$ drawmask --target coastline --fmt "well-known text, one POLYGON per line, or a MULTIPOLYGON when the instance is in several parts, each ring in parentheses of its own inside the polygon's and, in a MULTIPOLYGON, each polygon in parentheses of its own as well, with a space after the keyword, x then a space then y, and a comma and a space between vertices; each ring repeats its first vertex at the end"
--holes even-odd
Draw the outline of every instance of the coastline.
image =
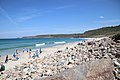
MULTIPOLYGON (((41 60, 43 58, 45 57, 43 56, 47 56, 56 52, 59 50, 63 50, 67 47, 69 47, 70 48, 75 46, 78 42, 74 42, 72 43, 66 43, 66 44, 51 46, 53 47, 42 48, 42 53, 40 55, 41 60)), ((6 56, 4 56, 0 57, 0 61, 3 62, 6 67, 6 70, 13 68, 16 66, 21 65, 21 64, 29 62, 31 60, 33 60, 28 58, 28 53, 26 52, 24 53, 20 54, 19 58, 21 58, 17 61, 13 61, 9 60, 8 63, 4 63, 5 59, 6 56)), ((36 52, 34 51, 37 49, 33 49, 32 52, 32 54, 36 52)), ((9 54, 9 56, 8 54, 9 58, 12 58, 12 55, 9 54)))
POLYGON ((84 38, 40 38, 30 39, 32 38, 28 39, 18 39, 14 38, 12 39, 7 39, 3 40, 5 39, 1 40, 0 38, 0 46, 1 44, 0 49, 0 55, 3 56, 7 55, 12 54, 17 50, 20 52, 24 51, 23 50, 23 47, 25 51, 26 49, 26 51, 30 49, 30 48, 33 49, 45 48, 58 45, 69 43, 75 42, 80 40, 84 40, 84 38))
MULTIPOLYGON (((108 50, 106 49, 109 49, 109 46, 112 46, 114 42, 109 38, 108 37, 104 37, 100 38, 93 38, 88 40, 82 41, 71 43, 67 43, 63 45, 52 46, 52 47, 42 49, 42 53, 40 54, 40 58, 30 59, 28 53, 21 54, 18 61, 8 61, 8 63, 4 64, 6 67, 5 73, 6 75, 10 75, 12 74, 18 77, 11 76, 11 79, 15 78, 15 79, 19 78, 19 77, 28 79, 29 75, 30 75, 33 77, 30 79, 34 79, 39 76, 39 78, 44 78, 50 76, 51 76, 67 69, 74 68, 74 67, 83 63, 89 62, 92 61, 97 61, 103 59, 112 59, 118 60, 111 53, 107 53, 108 50), (100 51, 105 51, 105 53, 100 51), (18 75, 20 74, 23 76, 18 75), (74 61, 72 60, 73 58, 74 60, 74 61), (24 74, 21 74, 22 72, 24 74), (81 53, 78 52, 80 51, 81 53), (30 69, 30 73, 29 71, 30 69), (32 76, 33 74, 34 76, 32 76)), ((35 51, 32 51, 32 53, 33 55, 35 51)), ((110 50, 112 50, 111 48, 110 50)))
MULTIPOLYGON (((40 59, 42 59, 46 56, 51 55, 60 50, 64 50, 67 48, 65 47, 71 48, 78 44, 79 42, 83 42, 81 41, 77 41, 75 42, 74 42, 62 44, 57 45, 45 48, 42 48, 42 53, 40 55, 40 59)), ((17 61, 15 61, 9 60, 7 64, 6 62, 4 65, 6 66, 6 70, 13 68, 16 66, 21 65, 21 64, 29 62, 31 60, 33 60, 28 58, 28 54, 25 50, 25 52, 18 55, 20 55, 19 58, 21 58, 17 61)), ((86 38, 85 42, 86 41, 91 41, 95 39, 95 40, 99 40, 103 38, 86 38)), ((4 64, 5 60, 6 55, 1 57, 0 56, 0 61, 1 63, 2 61, 4 64)), ((8 54, 9 58, 13 58, 12 55, 14 54, 9 54, 9 56, 8 54)), ((36 49, 33 49, 32 52, 32 54, 34 54, 36 49)))

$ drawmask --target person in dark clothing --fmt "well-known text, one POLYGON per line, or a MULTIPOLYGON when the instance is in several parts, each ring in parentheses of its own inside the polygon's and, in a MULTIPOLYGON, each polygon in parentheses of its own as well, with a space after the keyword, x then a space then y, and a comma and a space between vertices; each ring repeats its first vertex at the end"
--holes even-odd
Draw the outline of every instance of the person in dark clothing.
POLYGON ((6 64, 8 61, 8 56, 7 54, 5 61, 6 64))
POLYGON ((39 51, 40 55, 42 53, 41 49, 40 47, 39 51))
POLYGON ((31 58, 32 49, 29 49, 29 58, 31 58))

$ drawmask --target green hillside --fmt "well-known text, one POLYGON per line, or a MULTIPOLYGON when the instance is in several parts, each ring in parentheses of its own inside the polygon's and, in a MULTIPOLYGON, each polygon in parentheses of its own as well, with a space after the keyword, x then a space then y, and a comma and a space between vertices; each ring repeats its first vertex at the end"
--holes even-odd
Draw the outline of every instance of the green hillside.
POLYGON ((30 36, 22 37, 25 38, 73 38, 86 37, 99 37, 112 36, 118 33, 120 33, 120 25, 116 26, 114 26, 99 28, 100 29, 89 30, 83 33, 69 34, 54 34, 42 35, 30 36))
POLYGON ((84 32, 83 36, 84 34, 84 37, 96 37, 109 36, 116 35, 114 34, 120 33, 120 25, 117 26, 105 27, 93 30, 91 30, 84 32))

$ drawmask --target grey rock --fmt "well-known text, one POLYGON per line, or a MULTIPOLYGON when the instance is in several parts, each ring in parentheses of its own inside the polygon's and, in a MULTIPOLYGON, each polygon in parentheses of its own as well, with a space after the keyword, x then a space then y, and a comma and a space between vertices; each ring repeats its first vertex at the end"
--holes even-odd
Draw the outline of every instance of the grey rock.
POLYGON ((113 80, 113 76, 112 69, 113 67, 110 59, 103 59, 101 60, 89 62, 84 63, 76 67, 66 70, 63 72, 61 72, 57 74, 50 77, 42 78, 36 78, 33 80, 113 80))

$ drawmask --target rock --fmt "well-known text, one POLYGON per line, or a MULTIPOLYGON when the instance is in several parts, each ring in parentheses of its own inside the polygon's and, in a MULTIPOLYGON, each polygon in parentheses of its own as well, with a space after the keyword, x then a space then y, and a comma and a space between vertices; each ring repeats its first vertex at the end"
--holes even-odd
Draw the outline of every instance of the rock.
POLYGON ((29 75, 24 75, 23 78, 27 78, 28 76, 29 75))
POLYGON ((103 59, 101 60, 95 61, 88 64, 87 65, 87 72, 86 76, 84 80, 113 80, 114 74, 113 76, 112 69, 113 69, 112 62, 110 59, 103 59))
POLYGON ((101 60, 89 62, 84 63, 76 67, 66 70, 63 72, 61 72, 57 74, 50 77, 42 78, 36 78, 33 80, 113 80, 113 75, 112 70, 113 68, 112 63, 110 59, 101 59, 101 60))
POLYGON ((29 71, 29 68, 25 68, 24 70, 23 68, 23 72, 26 74, 30 73, 29 72, 28 69, 29 71))
POLYGON ((120 58, 120 53, 116 53, 115 56, 116 58, 120 58))
POLYGON ((114 67, 113 72, 116 80, 120 80, 120 59, 113 59, 114 67))
POLYGON ((120 67, 120 63, 115 59, 113 59, 113 62, 115 67, 118 66, 120 67))

